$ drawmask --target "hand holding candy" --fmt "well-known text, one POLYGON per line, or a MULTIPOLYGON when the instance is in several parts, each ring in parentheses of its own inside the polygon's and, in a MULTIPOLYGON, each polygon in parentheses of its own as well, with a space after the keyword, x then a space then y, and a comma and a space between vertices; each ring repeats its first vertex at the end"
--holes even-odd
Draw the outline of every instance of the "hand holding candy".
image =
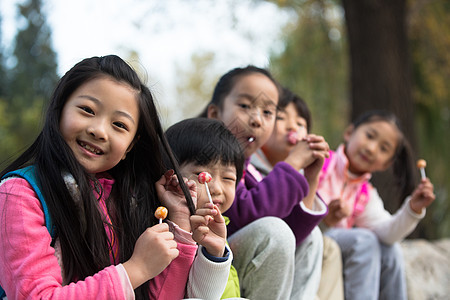
POLYGON ((423 159, 419 159, 417 162, 417 166, 420 170, 421 174, 421 178, 424 179, 426 178, 425 169, 426 165, 426 161, 423 159))
POLYGON ((161 206, 157 208, 155 212, 155 217, 159 219, 159 224, 161 224, 163 220, 167 217, 168 213, 167 207, 161 206))
POLYGON ((199 183, 204 184, 205 184, 206 189, 209 201, 211 202, 209 203, 213 203, 209 190, 208 185, 209 184, 206 184, 212 180, 212 177, 210 173, 206 172, 202 172, 198 175, 198 179, 199 183))

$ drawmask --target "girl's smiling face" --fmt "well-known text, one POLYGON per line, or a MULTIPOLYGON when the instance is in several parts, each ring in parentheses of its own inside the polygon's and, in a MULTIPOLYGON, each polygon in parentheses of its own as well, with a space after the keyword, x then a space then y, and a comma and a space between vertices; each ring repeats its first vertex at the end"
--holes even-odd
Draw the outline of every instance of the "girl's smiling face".
POLYGON ((138 92, 126 84, 105 76, 86 82, 72 93, 63 108, 60 120, 60 129, 62 136, 73 152, 79 163, 85 168, 87 172, 93 174, 109 170, 125 158, 127 152, 131 150, 138 126, 139 119, 138 92))
POLYGON ((349 170, 353 173, 359 175, 368 172, 384 171, 389 167, 392 161, 399 143, 400 134, 394 124, 381 120, 361 124, 356 129, 352 126, 348 127, 343 137, 346 143, 345 152, 349 161, 349 170))
POLYGON ((224 98, 222 108, 212 105, 208 106, 208 117, 221 120, 236 137, 244 150, 245 157, 249 157, 253 153, 267 141, 271 134, 274 127, 279 95, 277 86, 265 75, 258 73, 252 73, 238 77, 235 83, 229 94, 224 98))

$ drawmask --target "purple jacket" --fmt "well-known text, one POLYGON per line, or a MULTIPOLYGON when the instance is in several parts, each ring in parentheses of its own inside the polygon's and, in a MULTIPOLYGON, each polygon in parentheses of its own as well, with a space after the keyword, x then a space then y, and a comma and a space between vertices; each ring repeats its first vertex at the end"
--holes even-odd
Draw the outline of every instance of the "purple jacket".
POLYGON ((245 174, 243 179, 237 186, 235 199, 230 209, 226 211, 224 215, 228 216, 231 221, 228 227, 228 234, 230 235, 250 223, 262 217, 273 216, 283 219, 291 228, 296 238, 296 245, 301 243, 327 214, 327 209, 324 213, 318 214, 312 214, 304 210, 300 204, 301 200, 308 194, 309 187, 306 178, 288 164, 284 162, 277 163, 271 172, 259 182, 248 170, 249 159, 245 161, 245 174))

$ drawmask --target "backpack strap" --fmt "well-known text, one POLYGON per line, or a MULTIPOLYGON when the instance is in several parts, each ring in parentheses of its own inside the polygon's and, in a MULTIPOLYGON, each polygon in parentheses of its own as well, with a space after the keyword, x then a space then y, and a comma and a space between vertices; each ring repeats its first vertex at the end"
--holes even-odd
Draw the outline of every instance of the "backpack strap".
POLYGON ((37 195, 42 205, 44 214, 46 227, 52 238, 52 240, 55 236, 55 229, 52 223, 51 217, 40 187, 40 182, 37 176, 36 169, 35 165, 31 165, 14 171, 8 172, 2 179, 9 177, 20 177, 28 181, 28 182, 32 187, 37 195))
MULTIPOLYGON (((30 165, 21 169, 9 172, 2 177, 2 180, 11 177, 20 177, 26 180, 31 185, 38 197, 41 203, 43 209, 46 227, 51 236, 52 240, 52 244, 53 244, 56 233, 55 227, 53 226, 49 212, 45 200, 41 191, 40 184, 36 171, 36 167, 34 165, 30 165)), ((6 299, 6 293, 0 285, 0 299, 6 299)))

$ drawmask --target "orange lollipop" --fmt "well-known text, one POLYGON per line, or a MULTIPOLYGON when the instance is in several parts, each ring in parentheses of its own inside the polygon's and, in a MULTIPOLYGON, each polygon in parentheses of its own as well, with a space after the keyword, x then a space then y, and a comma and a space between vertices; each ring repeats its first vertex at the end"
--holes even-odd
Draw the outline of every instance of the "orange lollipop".
POLYGON ((155 217, 159 219, 159 224, 161 224, 163 219, 165 219, 167 217, 168 213, 167 207, 161 206, 157 208, 155 212, 155 217))
POLYGON ((420 170, 421 174, 421 178, 424 179, 426 178, 425 169, 426 165, 426 161, 423 159, 419 159, 417 162, 417 166, 420 170))

